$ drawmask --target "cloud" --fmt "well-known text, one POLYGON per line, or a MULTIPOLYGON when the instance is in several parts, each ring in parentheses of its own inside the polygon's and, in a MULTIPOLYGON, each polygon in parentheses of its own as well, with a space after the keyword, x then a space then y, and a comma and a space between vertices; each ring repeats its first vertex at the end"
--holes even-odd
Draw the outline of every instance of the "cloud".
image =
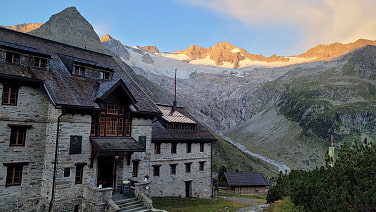
POLYGON ((301 33, 304 47, 311 47, 318 44, 326 44, 334 42, 341 42, 345 43, 352 42, 360 38, 375 39, 376 35, 376 1, 374 0, 273 0, 179 0, 184 3, 206 8, 233 19, 235 19, 251 27, 257 25, 267 25, 274 26, 276 25, 294 27, 298 29, 301 33))

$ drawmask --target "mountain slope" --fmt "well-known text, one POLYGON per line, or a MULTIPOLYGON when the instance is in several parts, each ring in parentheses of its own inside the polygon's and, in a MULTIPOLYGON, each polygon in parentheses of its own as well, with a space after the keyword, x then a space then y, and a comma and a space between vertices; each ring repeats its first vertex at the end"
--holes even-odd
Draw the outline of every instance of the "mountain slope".
POLYGON ((257 113, 249 120, 243 124, 227 131, 226 135, 240 141, 249 148, 273 158, 282 160, 294 168, 312 168, 318 165, 323 165, 327 148, 330 144, 330 135, 334 136, 336 147, 346 143, 350 144, 355 140, 359 141, 366 137, 371 141, 376 141, 376 60, 374 56, 376 52, 376 46, 366 46, 332 61, 317 63, 313 63, 311 67, 302 68, 298 67, 293 69, 275 81, 266 83, 260 92, 265 94, 265 90, 269 90, 270 107, 257 113))

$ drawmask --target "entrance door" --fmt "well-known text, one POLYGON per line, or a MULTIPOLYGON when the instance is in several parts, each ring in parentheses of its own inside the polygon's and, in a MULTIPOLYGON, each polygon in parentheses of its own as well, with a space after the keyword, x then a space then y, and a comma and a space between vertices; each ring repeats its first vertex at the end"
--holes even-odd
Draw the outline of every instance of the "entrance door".
POLYGON ((186 198, 188 198, 192 196, 192 181, 185 181, 185 188, 186 198))
POLYGON ((108 156, 103 156, 98 158, 98 184, 102 184, 102 187, 113 187, 114 185, 114 173, 115 169, 114 164, 115 166, 114 157, 108 156))

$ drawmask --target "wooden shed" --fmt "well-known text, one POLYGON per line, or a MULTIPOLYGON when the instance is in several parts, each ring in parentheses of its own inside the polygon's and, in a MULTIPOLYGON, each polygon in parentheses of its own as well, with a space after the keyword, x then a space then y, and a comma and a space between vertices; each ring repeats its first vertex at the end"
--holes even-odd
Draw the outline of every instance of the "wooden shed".
POLYGON ((237 173, 225 172, 223 176, 225 180, 228 187, 228 190, 239 194, 265 194, 268 192, 269 184, 265 177, 262 173, 237 173))

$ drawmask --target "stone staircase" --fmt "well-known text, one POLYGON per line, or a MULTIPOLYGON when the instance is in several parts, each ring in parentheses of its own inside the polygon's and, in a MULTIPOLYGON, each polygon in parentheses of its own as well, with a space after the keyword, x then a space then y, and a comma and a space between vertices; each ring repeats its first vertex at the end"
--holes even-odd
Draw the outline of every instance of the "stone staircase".
POLYGON ((143 202, 133 197, 131 198, 127 198, 114 201, 120 208, 119 212, 146 212, 151 211, 144 206, 143 202))

